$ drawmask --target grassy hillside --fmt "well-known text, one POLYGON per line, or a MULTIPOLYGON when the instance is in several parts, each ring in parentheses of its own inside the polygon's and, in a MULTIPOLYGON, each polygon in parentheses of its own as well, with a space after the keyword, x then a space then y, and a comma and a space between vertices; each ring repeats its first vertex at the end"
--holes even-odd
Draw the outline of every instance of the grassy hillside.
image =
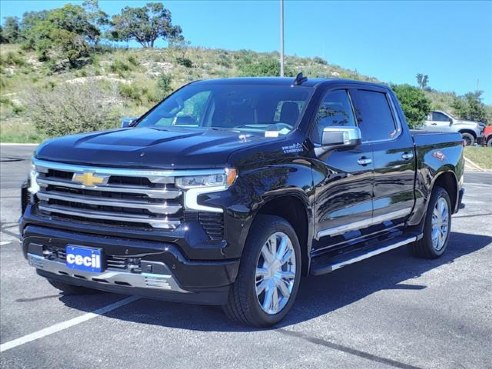
MULTIPOLYGON (((89 86, 97 96, 101 96, 106 108, 111 110, 108 114, 109 120, 104 126, 118 126, 120 116, 133 116, 141 114, 168 93, 188 82, 199 79, 239 76, 253 74, 274 74, 278 57, 277 53, 258 53, 246 50, 233 51, 214 49, 195 48, 173 49, 102 49, 89 58, 82 60, 78 69, 70 69, 64 65, 38 61, 34 53, 23 51, 16 45, 0 45, 0 142, 35 142, 43 139, 43 135, 36 128, 33 121, 32 101, 40 97, 63 98, 62 86, 89 86)), ((301 70, 308 77, 350 78, 377 82, 376 78, 361 75, 355 71, 329 64, 321 58, 303 58, 295 56, 286 56, 287 74, 294 75, 301 70)), ((426 92, 431 100, 435 108, 450 110, 453 93, 426 92)), ((488 108, 492 118, 492 107, 488 108)))

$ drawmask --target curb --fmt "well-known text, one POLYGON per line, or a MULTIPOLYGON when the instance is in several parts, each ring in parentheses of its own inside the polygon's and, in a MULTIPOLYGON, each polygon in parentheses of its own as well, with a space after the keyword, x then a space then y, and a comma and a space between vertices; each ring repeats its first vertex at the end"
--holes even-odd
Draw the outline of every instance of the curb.
POLYGON ((0 142, 0 145, 3 146, 37 146, 40 144, 38 143, 6 143, 0 142))
POLYGON ((478 165, 469 159, 465 157, 464 156, 465 163, 472 167, 476 170, 483 172, 487 171, 486 170, 482 168, 478 165))

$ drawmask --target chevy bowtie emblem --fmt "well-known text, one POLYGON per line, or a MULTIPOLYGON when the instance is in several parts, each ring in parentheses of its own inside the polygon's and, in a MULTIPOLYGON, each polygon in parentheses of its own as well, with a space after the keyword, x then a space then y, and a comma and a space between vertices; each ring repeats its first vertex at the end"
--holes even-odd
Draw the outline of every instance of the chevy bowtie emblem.
POLYGON ((107 181, 109 177, 105 176, 96 175, 96 174, 89 172, 85 172, 83 173, 75 173, 73 176, 72 181, 75 182, 79 183, 85 185, 83 186, 91 187, 102 184, 106 184, 107 181))

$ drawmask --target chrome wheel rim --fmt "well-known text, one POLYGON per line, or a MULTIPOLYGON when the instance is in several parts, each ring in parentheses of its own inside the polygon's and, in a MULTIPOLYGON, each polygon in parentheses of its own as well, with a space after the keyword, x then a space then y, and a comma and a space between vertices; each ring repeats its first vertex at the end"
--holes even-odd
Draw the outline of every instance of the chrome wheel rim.
POLYGON ((444 246, 447 239, 448 234, 449 230, 449 210, 447 201, 442 197, 440 197, 437 202, 433 210, 432 217, 432 241, 433 247, 436 251, 440 251, 444 246))
POLYGON ((263 246, 259 254, 256 266, 256 291, 257 299, 263 311, 270 315, 274 315, 282 311, 289 301, 295 281, 296 273, 296 264, 295 251, 289 237, 284 232, 276 232, 270 236, 263 246))

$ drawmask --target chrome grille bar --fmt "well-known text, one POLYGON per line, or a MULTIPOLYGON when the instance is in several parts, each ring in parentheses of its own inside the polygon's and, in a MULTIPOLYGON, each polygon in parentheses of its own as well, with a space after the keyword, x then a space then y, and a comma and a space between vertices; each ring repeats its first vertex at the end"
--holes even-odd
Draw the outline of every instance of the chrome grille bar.
POLYGON ((116 213, 96 211, 92 210, 76 209, 69 207, 57 205, 39 205, 39 210, 51 213, 55 213, 88 218, 136 223, 141 223, 148 224, 155 228, 170 229, 175 229, 182 223, 178 220, 170 220, 166 218, 153 218, 149 216, 120 213, 116 213))
POLYGON ((144 209, 150 212, 160 214, 175 214, 183 207, 179 204, 173 205, 161 204, 163 203, 154 204, 146 202, 138 202, 121 199, 110 199, 106 198, 102 199, 93 199, 88 196, 67 194, 62 192, 51 191, 47 192, 38 192, 37 196, 42 201, 57 200, 91 205, 119 207, 133 209, 144 209))
POLYGON ((38 178, 37 181, 40 187, 56 186, 61 187, 66 187, 74 189, 94 191, 123 193, 138 194, 146 195, 150 198, 167 199, 174 199, 182 195, 182 191, 178 190, 156 189, 152 189, 142 186, 138 187, 134 186, 112 185, 88 187, 68 181, 57 180, 53 180, 45 178, 38 178))

